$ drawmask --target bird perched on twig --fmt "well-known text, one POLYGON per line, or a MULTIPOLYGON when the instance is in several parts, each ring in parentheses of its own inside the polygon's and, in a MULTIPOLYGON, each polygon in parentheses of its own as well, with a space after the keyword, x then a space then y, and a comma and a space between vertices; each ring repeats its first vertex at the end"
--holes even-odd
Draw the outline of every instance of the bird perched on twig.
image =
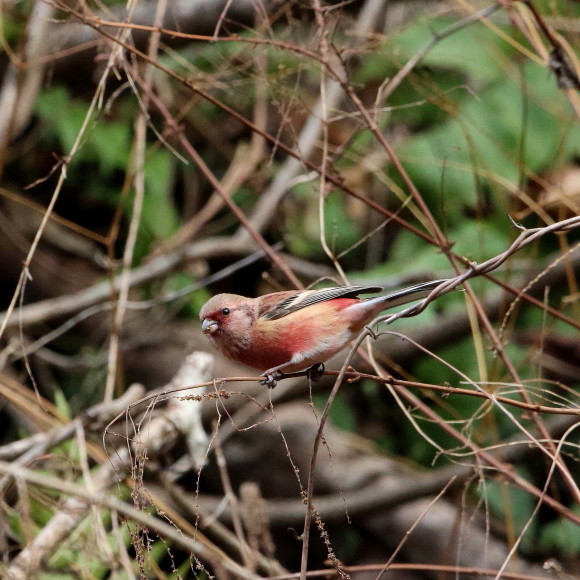
POLYGON ((203 331, 221 354, 228 358, 258 370, 265 376, 264 384, 274 387, 279 373, 285 374, 310 369, 314 370, 348 345, 362 330, 371 321, 384 310, 424 298, 435 288, 447 280, 439 280, 416 285, 380 296, 360 299, 358 295, 380 292, 383 287, 361 286, 334 287, 315 290, 274 292, 257 298, 249 298, 233 294, 219 294, 211 298, 200 310, 203 331))

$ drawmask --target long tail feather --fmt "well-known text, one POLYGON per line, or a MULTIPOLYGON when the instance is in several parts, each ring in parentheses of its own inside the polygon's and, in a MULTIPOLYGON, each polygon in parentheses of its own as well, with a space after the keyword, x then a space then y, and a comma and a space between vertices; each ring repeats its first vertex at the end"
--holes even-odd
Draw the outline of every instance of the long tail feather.
POLYGON ((419 284, 389 293, 383 296, 375 298, 371 298, 370 301, 382 302, 384 304, 383 309, 384 310, 409 303, 427 297, 432 291, 435 288, 447 280, 445 279, 437 280, 419 284))

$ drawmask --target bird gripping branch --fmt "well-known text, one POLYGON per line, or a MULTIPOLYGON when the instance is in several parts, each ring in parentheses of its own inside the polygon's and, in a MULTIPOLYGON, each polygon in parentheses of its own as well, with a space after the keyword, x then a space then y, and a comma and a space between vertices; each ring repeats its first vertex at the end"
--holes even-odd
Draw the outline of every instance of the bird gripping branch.
POLYGON ((360 298, 359 295, 380 292, 383 287, 363 286, 334 287, 315 290, 274 292, 257 298, 249 298, 233 294, 219 294, 210 299, 200 310, 202 329, 217 350, 225 357, 261 371, 265 378, 264 384, 274 387, 279 373, 290 373, 318 367, 344 348, 382 311, 424 298, 446 280, 435 280, 372 298, 360 298))

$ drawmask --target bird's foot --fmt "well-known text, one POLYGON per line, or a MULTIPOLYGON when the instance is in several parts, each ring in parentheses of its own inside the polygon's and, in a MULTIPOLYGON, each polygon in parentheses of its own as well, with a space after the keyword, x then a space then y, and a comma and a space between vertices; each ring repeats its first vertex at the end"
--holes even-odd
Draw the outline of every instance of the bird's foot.
POLYGON ((276 372, 274 373, 266 373, 262 376, 266 377, 261 382, 260 380, 260 384, 266 386, 271 389, 277 386, 277 382, 285 376, 282 373, 276 372))
POLYGON ((262 375, 264 379, 260 381, 260 385, 264 385, 270 388, 274 388, 279 380, 286 378, 306 376, 314 382, 324 375, 325 367, 323 363, 318 363, 308 368, 307 370, 294 373, 285 373, 278 371, 267 371, 262 375))
POLYGON ((325 365, 322 363, 318 363, 313 365, 308 369, 306 373, 309 379, 314 382, 318 381, 324 374, 325 370, 325 365))

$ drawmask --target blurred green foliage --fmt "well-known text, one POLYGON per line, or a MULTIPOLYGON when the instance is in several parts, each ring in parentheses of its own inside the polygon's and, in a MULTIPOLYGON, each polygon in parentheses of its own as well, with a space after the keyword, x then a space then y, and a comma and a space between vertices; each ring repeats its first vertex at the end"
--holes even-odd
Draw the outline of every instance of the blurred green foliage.
MULTIPOLYGON (((97 163, 97 175, 107 177, 115 170, 123 171, 128 167, 131 148, 131 135, 130 116, 116 120, 103 121, 93 116, 88 123, 88 130, 82 139, 80 149, 71 160, 71 164, 82 163, 97 163)), ((83 100, 73 98, 63 85, 55 85, 46 89, 39 94, 36 104, 36 111, 43 124, 43 137, 49 141, 45 145, 49 147, 51 142, 57 145, 62 156, 69 154, 89 113, 89 105, 83 100)))

